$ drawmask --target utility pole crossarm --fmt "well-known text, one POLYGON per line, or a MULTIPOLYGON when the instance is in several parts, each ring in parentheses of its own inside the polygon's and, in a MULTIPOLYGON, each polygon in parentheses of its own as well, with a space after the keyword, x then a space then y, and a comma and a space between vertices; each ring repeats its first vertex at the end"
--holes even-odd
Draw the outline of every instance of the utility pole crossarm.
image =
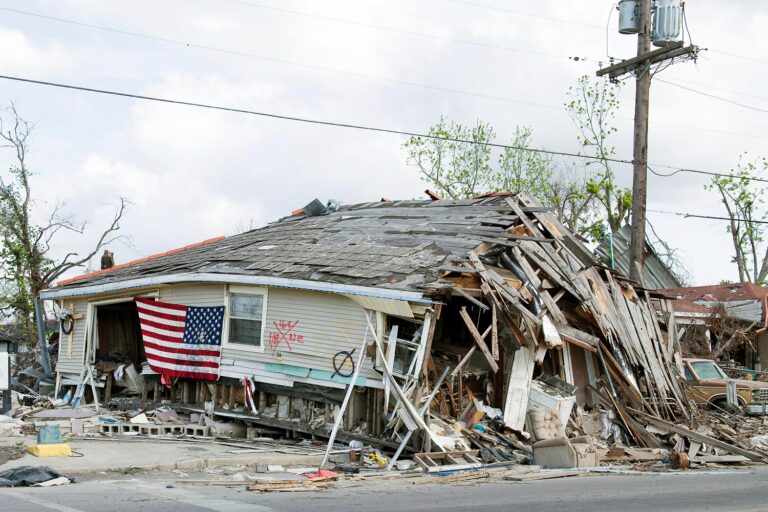
POLYGON ((608 67, 600 69, 595 73, 599 77, 608 74, 612 74, 617 71, 627 67, 642 63, 649 59, 664 55, 666 53, 683 47, 683 42, 681 41, 672 44, 647 53, 647 54, 637 56, 627 59, 621 61, 608 67))

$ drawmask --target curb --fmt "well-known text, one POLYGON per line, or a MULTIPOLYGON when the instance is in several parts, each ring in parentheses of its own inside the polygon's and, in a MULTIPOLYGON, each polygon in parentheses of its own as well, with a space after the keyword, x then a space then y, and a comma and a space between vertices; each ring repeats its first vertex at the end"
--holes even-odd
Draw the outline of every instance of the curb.
POLYGON ((181 460, 174 463, 169 463, 144 466, 130 466, 126 468, 114 467, 102 467, 67 469, 57 469, 60 473, 72 475, 86 475, 96 473, 118 473, 134 469, 138 472, 185 470, 194 470, 233 466, 254 466, 260 464, 295 465, 318 466, 323 459, 323 455, 260 455, 226 457, 194 458, 181 460))

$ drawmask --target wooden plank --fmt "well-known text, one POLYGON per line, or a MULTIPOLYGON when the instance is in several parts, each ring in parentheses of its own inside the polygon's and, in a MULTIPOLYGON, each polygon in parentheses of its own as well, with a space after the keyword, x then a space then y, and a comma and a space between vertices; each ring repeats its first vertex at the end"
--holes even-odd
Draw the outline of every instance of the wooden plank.
POLYGON ((481 335, 474 325, 466 310, 466 307, 462 307, 460 311, 460 315, 464 321, 475 342, 487 360, 491 368, 494 373, 498 372, 499 368, 491 353, 488 349, 481 335))
POLYGON ((451 289, 459 293, 463 297, 484 311, 490 310, 488 306, 470 295, 463 289, 459 287, 451 287, 451 289))
POLYGON ((495 305, 492 305, 491 337, 491 352, 494 360, 498 361, 500 356, 499 351, 498 324, 497 326, 497 311, 495 305))
POLYGON ((743 456, 755 462, 767 462, 768 460, 762 455, 746 450, 734 445, 689 429, 678 424, 672 423, 662 419, 639 411, 631 411, 639 415, 649 422, 657 427, 665 429, 701 443, 717 447, 734 454, 743 456))
POLYGON ((515 353, 511 370, 509 376, 505 399, 504 412, 504 421, 507 426, 515 430, 522 431, 524 427, 530 389, 530 383, 533 375, 535 351, 522 345, 515 353))

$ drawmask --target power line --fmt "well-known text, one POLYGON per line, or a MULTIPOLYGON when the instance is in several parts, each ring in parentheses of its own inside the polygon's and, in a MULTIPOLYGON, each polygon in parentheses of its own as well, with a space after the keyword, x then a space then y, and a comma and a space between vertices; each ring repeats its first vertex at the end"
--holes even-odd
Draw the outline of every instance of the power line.
MULTIPOLYGON (((656 171, 648 165, 647 168, 654 175, 665 178, 674 176, 680 173, 689 173, 713 176, 748 180, 749 181, 763 182, 768 183, 768 179, 752 177, 744 177, 726 173, 720 173, 683 168, 676 169, 672 172, 667 174, 656 171)), ((661 167, 671 168, 673 167, 654 164, 661 167)))
MULTIPOLYGON (((531 14, 501 7, 487 5, 467 0, 447 0, 454 3, 466 5, 488 10, 498 11, 517 16, 521 16, 535 18, 563 23, 580 26, 592 29, 606 30, 604 26, 560 18, 531 14)), ((768 61, 729 52, 708 48, 709 51, 730 57, 744 60, 756 63, 768 65, 768 61)))
MULTIPOLYGON (((74 20, 3 7, 0 10, 83 27, 134 37, 166 43, 189 48, 193 48, 269 62, 327 72, 353 77, 418 88, 487 99, 554 110, 565 111, 562 106, 550 105, 506 97, 480 93, 445 87, 395 79, 373 75, 286 60, 235 50, 215 47, 207 45, 125 30, 82 22, 74 20)), ((741 133, 697 126, 689 126, 657 121, 653 125, 665 125, 673 127, 705 131, 735 136, 762 139, 768 139, 768 136, 758 135, 750 133, 741 133)), ((632 118, 617 117, 617 119, 630 120, 632 118)))
MULTIPOLYGON (((576 153, 533 148, 490 142, 482 142, 465 139, 445 137, 409 131, 348 123, 329 121, 257 111, 242 108, 230 107, 144 95, 45 81, 5 75, 0 75, 1 79, 92 93, 122 97, 215 110, 245 114, 290 121, 383 133, 445 141, 480 145, 496 148, 517 150, 557 156, 564 156, 595 161, 604 161, 625 164, 634 164, 631 160, 608 157, 602 158, 576 153)), ((669 177, 681 172, 694 173, 726 177, 737 177, 732 175, 691 169, 678 169, 674 172, 667 175, 658 173, 649 167, 650 171, 662 177, 669 177)), ((757 178, 742 178, 747 180, 766 182, 768 180, 757 178)))
POLYGON ((696 214, 689 213, 683 212, 675 212, 669 211, 648 209, 649 212, 679 216, 685 218, 693 218, 715 220, 735 221, 740 222, 755 224, 768 224, 768 221, 754 220, 748 220, 740 218, 736 218, 732 219, 728 217, 713 216, 696 214))
POLYGON ((668 81, 658 78, 656 78, 657 81, 695 93, 700 95, 738 106, 744 108, 764 113, 768 113, 768 109, 763 109, 756 107, 711 94, 705 92, 672 82, 668 81))
POLYGON ((758 59, 751 57, 714 49, 710 49, 711 52, 720 54, 722 55, 757 63, 768 65, 768 61, 764 60, 758 59))
POLYGON ((454 3, 477 7, 483 9, 498 11, 517 16, 533 18, 581 26, 590 28, 603 30, 604 27, 597 25, 571 20, 522 12, 506 8, 486 5, 466 0, 447 0, 454 3))
POLYGON ((564 110, 561 106, 549 105, 506 97, 480 93, 445 87, 395 79, 374 75, 303 63, 259 55, 237 50, 221 48, 197 43, 119 29, 26 11, 8 8, 0 6, 0 10, 78 26, 150 40, 186 47, 249 58, 269 62, 299 67, 366 79, 450 93, 470 96, 549 109, 564 110))
POLYGON ((264 112, 234 107, 228 107, 216 105, 122 92, 25 78, 5 75, 0 75, 1 79, 93 93, 138 99, 156 102, 253 115, 264 117, 311 124, 353 129, 446 141, 481 145, 496 148, 518 150, 560 156, 565 156, 596 161, 600 160, 631 165, 632 161, 615 158, 601 158, 570 152, 547 150, 490 142, 482 142, 465 139, 446 137, 394 129, 315 119, 264 112))
POLYGON ((766 101, 768 101, 768 97, 755 95, 740 91, 714 86, 710 84, 707 84, 679 79, 680 78, 675 78, 674 81, 676 83, 682 83, 705 88, 729 93, 734 95, 746 97, 766 101))
POLYGON ((513 47, 479 41, 468 40, 415 31, 339 18, 303 11, 265 5, 242 0, 222 0, 235 4, 287 14, 305 17, 349 25, 362 27, 382 31, 450 42, 480 47, 503 50, 553 58, 580 61, 587 60, 582 57, 575 57, 513 47))

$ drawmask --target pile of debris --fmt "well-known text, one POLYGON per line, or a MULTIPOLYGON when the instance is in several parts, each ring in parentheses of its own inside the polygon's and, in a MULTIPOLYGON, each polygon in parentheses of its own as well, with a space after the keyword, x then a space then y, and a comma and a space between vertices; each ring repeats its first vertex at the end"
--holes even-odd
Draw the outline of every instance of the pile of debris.
MULTIPOLYGON (((330 467, 334 450, 348 452, 350 466, 372 464, 381 469, 417 467, 429 474, 515 465, 535 465, 550 468, 586 468, 609 464, 631 464, 642 468, 767 461, 766 425, 756 420, 700 410, 688 399, 672 301, 602 266, 577 236, 563 227, 552 213, 524 193, 429 205, 419 203, 343 209, 327 216, 281 222, 247 236, 263 241, 288 239, 306 230, 319 239, 388 234, 379 221, 387 218, 394 238, 374 247, 377 259, 396 254, 399 273, 419 272, 418 279, 401 279, 411 292, 418 287, 421 302, 413 309, 406 299, 384 301, 390 312, 373 317, 381 303, 365 300, 367 330, 357 346, 328 356, 336 372, 321 380, 307 380, 314 369, 280 363, 274 366, 292 385, 268 384, 251 375, 208 382, 182 378, 169 380, 137 369, 138 354, 121 358, 114 353, 83 369, 76 390, 61 401, 39 401, 22 415, 36 423, 58 420, 69 425, 73 435, 195 437, 237 439, 313 437, 328 440, 323 470, 330 467), (104 377, 103 400, 121 411, 105 414, 96 407, 90 414, 78 413, 89 375, 94 396, 98 393, 91 370, 104 377), (356 385, 364 359, 369 363, 365 379, 375 379, 377 386, 356 385), (340 377, 347 388, 319 386, 340 377), (123 388, 112 397, 112 380, 123 388), (151 387, 154 403, 147 402, 151 387)), ((304 259, 303 249, 317 247, 314 239, 292 253, 304 259)), ((318 261, 307 261, 302 272, 315 272, 318 261)), ((370 271, 379 260, 364 263, 370 271)), ((240 240, 244 249, 254 241, 240 240)), ((349 256, 350 267, 359 264, 349 256)))
MULTIPOLYGON (((692 428, 702 414, 686 397, 682 381, 682 362, 670 301, 599 265, 592 254, 547 211, 524 194, 505 199, 512 214, 497 218, 496 226, 488 226, 489 241, 443 268, 435 290, 445 296, 438 331, 417 359, 423 358, 423 375, 417 363, 405 380, 396 380, 384 365, 396 403, 384 416, 391 419, 385 432, 404 446, 415 430, 426 453, 415 456, 426 461, 424 468, 466 467, 466 459, 456 455, 460 450, 484 462, 533 462, 550 467, 595 467, 602 461, 670 461, 670 455, 685 451, 695 457, 703 447, 711 451, 697 458, 703 462, 765 461, 765 452, 738 444, 723 426, 703 432, 692 428), (712 458, 723 451, 736 457, 712 458), (461 343, 468 333, 471 345, 461 343)), ((380 359, 387 360, 380 346, 380 359)))

